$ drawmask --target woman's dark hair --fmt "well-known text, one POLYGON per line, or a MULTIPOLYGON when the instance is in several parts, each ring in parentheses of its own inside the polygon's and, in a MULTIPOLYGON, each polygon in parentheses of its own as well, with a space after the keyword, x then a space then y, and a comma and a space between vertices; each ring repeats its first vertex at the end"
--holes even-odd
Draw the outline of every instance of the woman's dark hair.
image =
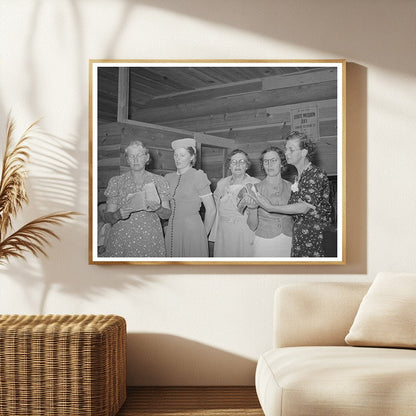
POLYGON ((305 149, 307 150, 307 154, 306 156, 308 160, 311 160, 316 151, 316 144, 311 141, 307 136, 306 134, 298 131, 293 131, 291 132, 290 132, 286 139, 286 141, 293 140, 298 140, 299 144, 299 148, 302 150, 305 149))
POLYGON ((251 162, 247 153, 244 151, 240 149, 234 149, 231 153, 227 155, 226 163, 226 167, 229 168, 230 166, 231 159, 234 155, 239 154, 243 154, 245 157, 246 161, 247 169, 249 169, 251 165, 251 162))
POLYGON ((192 167, 194 167, 197 161, 197 155, 196 150, 192 147, 185 147, 185 148, 192 157, 191 164, 192 167))
POLYGON ((273 152, 272 151, 277 153, 280 159, 281 165, 281 170, 284 170, 287 165, 287 161, 283 150, 276 146, 271 146, 262 151, 262 152, 260 156, 261 168, 263 172, 264 173, 265 173, 264 166, 264 155, 269 152, 273 152))

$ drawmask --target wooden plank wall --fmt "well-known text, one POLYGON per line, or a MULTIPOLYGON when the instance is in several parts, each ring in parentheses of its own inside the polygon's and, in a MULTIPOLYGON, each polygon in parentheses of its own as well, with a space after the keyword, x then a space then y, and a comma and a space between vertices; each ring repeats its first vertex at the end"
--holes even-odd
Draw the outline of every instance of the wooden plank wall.
MULTIPOLYGON (((148 169, 153 172, 162 175, 175 169, 172 150, 170 146, 171 141, 185 136, 179 133, 151 128, 140 127, 117 122, 99 125, 98 144, 98 183, 100 199, 103 199, 103 192, 107 185, 109 178, 123 172, 128 168, 124 155, 124 150, 127 144, 134 139, 141 140, 150 151, 151 159, 148 169)), ((252 165, 248 173, 259 178, 264 177, 259 158, 262 151, 272 145, 284 149, 285 141, 282 137, 290 131, 290 106, 268 108, 270 118, 282 121, 282 126, 278 126, 279 131, 274 135, 269 130, 267 136, 256 136, 256 140, 245 140, 240 136, 234 141, 227 151, 220 147, 202 146, 200 155, 201 167, 212 181, 214 189, 218 180, 230 173, 225 165, 226 154, 235 148, 239 148, 248 153, 252 165)), ((335 176, 337 172, 336 103, 333 99, 328 101, 312 102, 318 106, 319 114, 320 138, 317 144, 315 163, 326 171, 330 175, 335 176)), ((220 131, 214 129, 207 132, 221 135, 220 131)))
POLYGON ((147 126, 136 126, 125 123, 100 123, 99 128, 98 168, 99 174, 99 196, 103 192, 110 177, 124 171, 127 167, 124 155, 124 148, 132 139, 139 139, 149 148, 152 160, 148 170, 161 174, 175 169, 170 142, 178 138, 187 137, 178 130, 192 132, 201 145, 201 167, 215 185, 220 178, 229 174, 224 165, 227 152, 239 148, 247 152, 252 162, 251 175, 262 178, 263 174, 260 165, 259 158, 262 151, 272 145, 284 148, 286 135, 291 131, 291 110, 313 106, 318 109, 319 119, 319 137, 317 143, 318 150, 314 162, 332 176, 336 176, 338 172, 337 159, 337 91, 336 72, 332 67, 309 73, 283 75, 209 88, 168 96, 155 98, 146 108, 132 110, 133 118, 140 122, 151 123, 147 126))
POLYGON ((207 175, 211 182, 211 186, 212 190, 215 190, 216 185, 219 180, 224 177, 229 175, 230 173, 227 169, 225 161, 227 154, 233 149, 227 149, 215 148, 206 146, 202 146, 200 155, 201 163, 201 167, 207 175))
MULTIPOLYGON (((125 155, 125 147, 133 140, 140 140, 149 151, 151 158, 147 169, 151 172, 162 175, 176 170, 171 145, 172 140, 193 136, 192 132, 177 130, 151 124, 130 122, 127 121, 123 123, 118 122, 110 123, 98 123, 98 141, 97 145, 98 153, 98 189, 99 201, 105 200, 104 192, 111 177, 125 173, 129 169, 125 155)), ((228 144, 234 145, 234 141, 196 133, 195 136, 198 144, 200 160, 197 167, 205 166, 209 177, 223 178, 224 158, 227 152, 224 147, 228 144)))
POLYGON ((98 106, 97 110, 98 112, 98 119, 108 122, 117 121, 118 101, 118 77, 119 71, 117 67, 100 67, 97 80, 98 86, 98 98, 97 102, 98 106))
MULTIPOLYGON (((235 141, 235 146, 246 151, 254 162, 252 172, 256 176, 261 174, 258 162, 261 151, 273 144, 283 148, 287 134, 291 131, 291 111, 311 106, 317 106, 319 117, 319 137, 317 142, 318 148, 314 162, 330 175, 337 175, 338 170, 337 161, 337 76, 335 68, 323 68, 319 70, 297 74, 281 75, 198 90, 156 98, 145 108, 134 110, 132 118, 169 127, 204 133, 235 141)), ((219 165, 224 158, 221 152, 213 150, 203 154, 203 166, 206 171, 218 174, 219 165)))
MULTIPOLYGON (((290 105, 270 108, 257 112, 258 116, 264 115, 264 119, 268 122, 267 127, 256 127, 251 119, 251 126, 248 121, 241 117, 242 123, 246 124, 248 128, 243 127, 229 130, 218 129, 218 124, 206 132, 219 136, 233 138, 236 142, 236 146, 248 153, 252 164, 250 174, 257 177, 263 177, 263 172, 261 171, 259 159, 261 152, 272 145, 284 149, 285 145, 285 137, 291 130, 291 120, 290 111, 298 107, 297 105, 290 105), (271 128, 268 126, 277 124, 271 128)), ((318 141, 316 154, 314 158, 314 162, 328 173, 328 175, 337 175, 337 113, 336 100, 326 100, 310 102, 304 105, 317 105, 319 116, 319 128, 320 136, 318 141)), ((218 165, 223 159, 222 154, 213 152, 210 156, 207 156, 204 160, 203 166, 215 166, 214 171, 218 170, 218 165)), ((235 121, 240 115, 234 113, 233 117, 235 121)), ((243 112, 248 116, 247 112, 243 112)))
POLYGON ((98 190, 99 200, 106 200, 103 193, 106 188, 110 178, 125 172, 128 170, 128 165, 126 160, 124 151, 126 146, 133 140, 140 140, 150 151, 151 159, 147 170, 162 175, 168 172, 175 170, 175 165, 173 159, 173 153, 169 143, 174 140, 185 136, 179 133, 169 132, 155 128, 148 128, 141 126, 136 126, 125 123, 110 123, 100 124, 98 130, 98 190))

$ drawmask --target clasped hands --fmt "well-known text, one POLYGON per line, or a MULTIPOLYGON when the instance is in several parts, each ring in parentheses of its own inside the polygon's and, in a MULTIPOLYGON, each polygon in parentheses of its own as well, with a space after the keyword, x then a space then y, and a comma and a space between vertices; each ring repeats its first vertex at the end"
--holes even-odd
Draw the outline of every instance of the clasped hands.
MULTIPOLYGON (((265 197, 257 192, 255 196, 245 194, 243 198, 242 202, 244 202, 248 209, 255 209, 260 207, 269 212, 276 212, 277 206, 270 203, 270 201, 265 197)), ((302 200, 298 202, 300 209, 299 213, 304 214, 311 210, 315 210, 315 206, 302 200)))

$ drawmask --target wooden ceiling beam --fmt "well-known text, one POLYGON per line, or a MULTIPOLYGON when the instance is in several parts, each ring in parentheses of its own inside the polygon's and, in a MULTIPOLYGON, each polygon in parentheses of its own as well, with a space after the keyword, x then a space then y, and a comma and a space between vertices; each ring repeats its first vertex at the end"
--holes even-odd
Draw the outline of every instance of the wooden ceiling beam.
POLYGON ((229 139, 218 136, 185 130, 168 127, 149 123, 141 122, 133 120, 125 119, 120 122, 124 124, 138 127, 142 127, 148 129, 152 129, 163 132, 167 134, 170 132, 176 135, 181 135, 184 137, 193 137, 200 144, 217 147, 228 148, 232 148, 235 146, 235 142, 233 139, 229 139))
POLYGON ((178 105, 181 104, 187 104, 199 101, 203 101, 214 98, 225 97, 233 95, 251 92, 260 91, 262 86, 261 79, 247 81, 237 82, 230 84, 212 86, 189 91, 167 94, 155 98, 146 103, 146 105, 142 107, 132 108, 132 113, 139 111, 143 108, 154 108, 178 105))
MULTIPOLYGON (((291 123, 290 111, 300 108, 298 103, 289 105, 242 111, 231 113, 222 113, 165 122, 162 124, 166 126, 193 131, 200 131, 215 135, 215 131, 223 131, 229 129, 235 129, 247 127, 257 127, 279 123, 291 123)), ((325 118, 337 118, 337 103, 335 99, 327 100, 310 103, 305 103, 305 106, 316 105, 318 109, 320 119, 325 118)))
MULTIPOLYGON (((337 73, 335 68, 313 68, 306 71, 283 74, 271 76, 254 78, 248 78, 244 80, 228 82, 222 79, 221 84, 217 82, 213 85, 185 90, 169 92, 162 95, 154 95, 153 99, 146 104, 147 108, 156 107, 162 107, 182 103, 187 103, 204 100, 210 98, 240 94, 247 92, 261 91, 279 88, 311 84, 337 79, 337 73)), ((152 84, 136 83, 131 78, 130 91, 132 95, 146 88, 155 89, 152 84)), ((250 76, 254 70, 250 67, 250 76)), ((234 73, 239 68, 233 68, 234 73)), ((218 76, 218 67, 215 72, 218 76)), ((230 73, 227 74, 229 79, 230 73)))
POLYGON ((118 88, 118 96, 117 117, 117 121, 121 121, 128 118, 129 108, 128 109, 129 101, 129 67, 119 67, 118 88))
POLYGON ((143 109, 132 113, 131 118, 135 120, 151 123, 163 124, 164 122, 179 119, 202 116, 207 114, 230 113, 252 109, 257 109, 299 103, 332 99, 336 98, 337 94, 337 81, 326 81, 313 84, 282 88, 271 90, 257 92, 253 92, 225 97, 213 98, 201 101, 197 101, 186 104, 180 104, 163 107, 143 109))
MULTIPOLYGON (((237 144, 243 143, 280 140, 284 139, 291 130, 290 123, 287 124, 281 123, 266 125, 240 128, 218 131, 210 131, 206 133, 230 139, 234 139, 237 144)), ((337 121, 334 119, 330 120, 319 121, 319 134, 321 138, 328 136, 332 136, 337 134, 337 121)))

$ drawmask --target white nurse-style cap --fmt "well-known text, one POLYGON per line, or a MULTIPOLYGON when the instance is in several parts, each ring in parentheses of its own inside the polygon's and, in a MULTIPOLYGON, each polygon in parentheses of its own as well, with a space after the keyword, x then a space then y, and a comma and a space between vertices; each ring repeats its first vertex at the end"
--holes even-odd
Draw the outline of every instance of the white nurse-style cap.
POLYGON ((185 148, 192 147, 196 152, 196 143, 195 139, 191 138, 182 138, 184 139, 179 139, 172 142, 171 145, 172 149, 175 150, 179 148, 185 148))

